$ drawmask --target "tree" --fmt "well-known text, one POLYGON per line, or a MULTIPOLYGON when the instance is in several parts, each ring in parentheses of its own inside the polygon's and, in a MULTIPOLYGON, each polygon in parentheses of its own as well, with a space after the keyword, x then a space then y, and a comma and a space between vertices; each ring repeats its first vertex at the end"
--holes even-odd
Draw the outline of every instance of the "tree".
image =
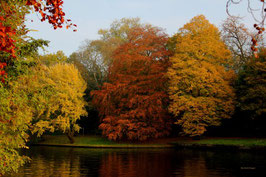
POLYGON ((25 26, 26 15, 29 13, 32 7, 36 12, 42 16, 42 21, 47 20, 56 29, 57 27, 61 28, 65 23, 69 27, 77 26, 69 22, 72 20, 65 20, 65 14, 62 9, 63 1, 59 0, 1 0, 0 3, 0 83, 0 111, 1 109, 0 118, 0 176, 6 172, 15 170, 25 162, 25 158, 19 155, 17 151, 20 148, 24 148, 27 137, 26 133, 28 129, 28 124, 31 120, 26 103, 27 99, 23 93, 19 93, 11 86, 11 82, 15 81, 17 76, 28 71, 22 70, 34 64, 34 62, 23 61, 24 57, 34 57, 37 53, 37 48, 47 44, 49 42, 42 40, 34 40, 26 36, 29 30, 25 26))
POLYGON ((266 78, 266 49, 262 48, 259 54, 259 58, 253 59, 255 58, 252 59, 244 65, 243 69, 240 71, 236 86, 237 92, 238 102, 239 108, 240 106, 241 111, 243 111, 245 115, 249 116, 249 119, 257 122, 256 126, 259 128, 264 129, 265 123, 266 121, 264 120, 266 111, 266 78))
POLYGON ((128 34, 134 27, 146 26, 140 23, 140 18, 123 18, 113 22, 108 29, 102 29, 98 31, 99 36, 100 34, 100 39, 96 40, 85 40, 79 48, 80 49, 69 56, 68 62, 72 63, 78 68, 87 84, 86 99, 89 104, 87 108, 88 116, 92 118, 88 119, 86 118, 81 120, 85 129, 97 129, 99 125, 99 120, 97 110, 92 106, 90 92, 92 90, 99 90, 104 82, 108 82, 108 67, 112 64, 113 58, 113 53, 115 49, 128 40, 127 38, 128 34))
POLYGON ((69 57, 69 62, 73 63, 84 73, 86 73, 85 79, 88 83, 88 87, 92 90, 99 89, 102 84, 107 81, 108 68, 111 64, 113 60, 113 53, 118 46, 122 44, 128 40, 128 34, 133 28, 137 27, 144 26, 144 25, 140 23, 140 18, 123 18, 119 20, 116 20, 111 24, 109 29, 101 29, 97 32, 100 36, 100 39, 96 40, 88 41, 90 40, 85 40, 83 44, 80 46, 79 50, 69 57), (84 68, 86 68, 88 72, 84 72, 84 68))
POLYGON ((37 133, 38 136, 42 135, 45 131, 49 131, 54 132, 55 130, 59 130, 65 133, 68 137, 71 143, 75 143, 73 137, 75 132, 79 130, 79 126, 75 123, 80 117, 82 115, 86 115, 85 107, 86 103, 83 98, 86 88, 86 84, 79 73, 77 69, 71 64, 57 64, 49 67, 41 66, 34 68, 30 75, 25 75, 20 77, 17 83, 14 84, 17 90, 21 91, 27 94, 29 100, 28 104, 31 108, 33 115, 32 124, 31 129, 32 133, 37 133))
POLYGON ((252 34, 245 26, 245 25, 240 22, 240 17, 236 17, 232 16, 226 19, 222 25, 222 37, 229 49, 232 53, 233 61, 233 68, 235 71, 239 71, 244 64, 249 60, 252 55, 252 51, 250 49, 251 44, 252 46, 252 42, 250 40, 250 35, 253 35, 252 34))
MULTIPOLYGON (((73 24, 70 19, 65 20, 65 14, 62 8, 63 4, 63 0, 14 0, 12 1, 4 0, 0 2, 0 42, 1 40, 0 47, 0 64, 12 65, 14 58, 16 58, 19 51, 19 45, 24 42, 24 38, 29 31, 26 27, 25 23, 26 15, 30 13, 30 9, 32 8, 41 15, 41 21, 47 21, 53 25, 54 29, 62 28, 65 23, 67 28, 72 27, 77 27, 77 25, 73 24)), ((76 32, 76 29, 72 30, 76 32)), ((1 81, 4 81, 3 77, 1 81)))
POLYGON ((106 63, 104 63, 101 53, 93 43, 92 41, 85 41, 85 44, 82 46, 78 52, 74 53, 68 58, 68 62, 73 63, 79 70, 83 76, 83 77, 87 82, 89 90, 98 90, 102 84, 106 81, 107 67, 106 63))
POLYGON ((167 82, 165 75, 168 64, 168 57, 169 53, 166 49, 167 37, 162 31, 154 27, 145 28, 141 27, 133 29, 128 35, 128 41, 115 50, 113 57, 114 58, 113 63, 110 68, 108 78, 111 83, 105 83, 100 90, 92 92, 93 100, 94 105, 98 108, 100 116, 102 117, 102 122, 99 128, 103 131, 102 134, 112 140, 119 140, 123 139, 134 140, 143 140, 160 137, 168 134, 170 127, 170 119, 167 112, 167 107, 168 97, 166 92, 167 82))
POLYGON ((144 27, 145 25, 140 23, 140 19, 138 18, 123 18, 119 20, 116 20, 111 24, 109 29, 101 29, 97 32, 101 37, 100 36, 100 40, 96 40, 92 41, 92 45, 94 45, 101 54, 103 59, 104 63, 108 66, 112 63, 113 53, 116 49, 119 46, 128 40, 128 34, 130 33, 131 29, 138 27, 144 27))
MULTIPOLYGON (((248 13, 250 13, 255 22, 254 25, 254 27, 257 32, 257 34, 251 36, 252 38, 251 42, 252 40, 251 50, 252 50, 255 57, 258 57, 257 53, 258 51, 258 39, 263 35, 261 35, 265 30, 266 9, 265 6, 265 0, 260 0, 260 3, 258 0, 257 2, 249 0, 246 0, 247 4, 247 9, 248 13)), ((229 7, 232 5, 238 5, 244 1, 242 0, 227 0, 226 9, 228 15, 232 17, 229 7)))
POLYGON ((184 134, 192 136, 200 136, 205 132, 207 127, 220 125, 220 119, 229 118, 234 109, 233 101, 234 97, 234 93, 230 84, 234 75, 232 72, 224 66, 230 66, 230 52, 220 38, 218 29, 213 25, 202 15, 194 17, 189 23, 184 25, 174 37, 176 40, 176 45, 173 57, 170 58, 171 65, 168 70, 169 84, 169 93, 171 101, 169 108, 169 110, 176 118, 176 123, 182 127, 184 134))
POLYGON ((25 142, 28 138, 28 134, 26 133, 30 124, 31 118, 32 118, 30 109, 27 104, 27 97, 22 94, 17 94, 7 89, 0 82, 0 98, 1 96, 0 103, 0 176, 4 175, 7 171, 16 171, 18 167, 22 166, 28 159, 27 157, 19 155, 17 149, 22 148, 27 148, 25 142))
POLYGON ((56 64, 61 63, 67 62, 67 56, 64 56, 66 55, 62 52, 64 51, 57 51, 56 53, 52 54, 48 54, 40 56, 39 57, 38 59, 40 63, 41 63, 47 66, 51 66, 56 64))

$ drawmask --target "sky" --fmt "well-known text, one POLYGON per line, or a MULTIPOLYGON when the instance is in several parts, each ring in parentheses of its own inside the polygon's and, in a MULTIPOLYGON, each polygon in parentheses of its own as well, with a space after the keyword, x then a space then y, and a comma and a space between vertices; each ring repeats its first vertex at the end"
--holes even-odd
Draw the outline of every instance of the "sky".
MULTIPOLYGON (((61 50, 68 56, 77 50, 84 40, 94 40, 99 38, 98 31, 100 29, 104 29, 109 28, 110 24, 115 20, 118 20, 122 18, 132 18, 139 17, 143 23, 148 23, 163 28, 168 35, 171 36, 177 32, 184 24, 189 22, 189 20, 195 16, 202 14, 212 23, 219 27, 221 24, 228 16, 226 12, 226 4, 227 0, 64 0, 64 5, 63 7, 67 18, 71 19, 74 23, 78 25, 77 32, 64 28, 55 30, 53 28, 48 22, 40 22, 38 15, 35 12, 27 16, 28 21, 26 23, 27 27, 33 30, 28 34, 36 39, 39 38, 51 41, 49 45, 46 49, 46 53, 54 53, 59 50, 61 50)), ((231 6, 230 10, 231 14, 235 15, 248 16, 247 10, 246 9, 247 5, 244 1, 243 4, 235 6, 231 6)), ((252 20, 247 18, 245 21, 246 25, 252 26, 252 20)))

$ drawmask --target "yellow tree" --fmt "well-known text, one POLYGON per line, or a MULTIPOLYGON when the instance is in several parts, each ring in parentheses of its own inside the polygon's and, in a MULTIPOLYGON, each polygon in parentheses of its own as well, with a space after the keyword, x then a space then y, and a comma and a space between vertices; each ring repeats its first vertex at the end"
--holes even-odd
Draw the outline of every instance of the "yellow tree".
POLYGON ((79 127, 76 122, 80 117, 82 115, 86 115, 85 107, 86 103, 83 97, 86 89, 86 83, 82 78, 80 74, 73 64, 57 64, 49 67, 43 66, 35 67, 30 75, 25 75, 20 77, 17 86, 17 90, 21 90, 27 94, 29 99, 29 104, 32 109, 33 116, 32 125, 31 129, 33 133, 37 133, 38 136, 42 135, 45 131, 50 131, 59 130, 64 132, 68 137, 71 143, 75 143, 73 138, 75 131, 79 131, 79 127))
POLYGON ((31 118, 31 114, 30 109, 27 105, 27 97, 22 94, 17 94, 7 89, 0 83, 0 98, 1 96, 0 103, 0 176, 4 174, 9 171, 16 171, 18 167, 24 164, 27 158, 19 155, 17 149, 26 147, 25 142, 28 138, 27 131, 30 124, 31 118))
POLYGON ((177 120, 177 122, 183 129, 184 134, 192 136, 198 136, 203 134, 208 126, 218 126, 222 118, 229 118, 234 109, 233 103, 234 93, 230 83, 234 76, 233 72, 226 69, 226 66, 230 65, 230 52, 220 38, 219 30, 213 25, 202 15, 195 17, 188 23, 184 25, 174 37, 170 41, 175 44, 173 57, 170 58, 171 65, 168 70, 168 76, 170 81, 169 86, 169 94, 172 101, 169 107, 170 112, 174 114, 177 120))

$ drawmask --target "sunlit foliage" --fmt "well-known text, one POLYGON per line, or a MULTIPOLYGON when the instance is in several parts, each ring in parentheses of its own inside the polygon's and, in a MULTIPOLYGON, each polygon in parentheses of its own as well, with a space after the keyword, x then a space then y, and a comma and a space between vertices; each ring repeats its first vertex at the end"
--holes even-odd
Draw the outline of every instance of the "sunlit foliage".
POLYGON ((43 66, 35 67, 30 75, 21 76, 16 84, 17 90, 23 91, 28 95, 29 99, 29 104, 32 109, 33 115, 31 130, 34 134, 36 132, 38 136, 42 135, 45 131, 49 131, 54 132, 55 130, 59 130, 66 133, 72 144, 75 131, 79 131, 79 127, 76 123, 80 116, 86 114, 85 107, 86 103, 83 98, 86 87, 86 83, 82 78, 78 71, 73 64, 57 64, 49 67, 43 66))
MULTIPOLYGON (((0 64, 12 65, 13 60, 17 57, 20 51, 20 46, 25 40, 25 35, 30 31, 26 27, 25 23, 27 14, 30 13, 30 10, 33 9, 39 14, 41 15, 41 21, 46 21, 53 25, 54 29, 58 28, 62 28, 65 23, 67 28, 71 27, 75 28, 77 26, 70 21, 72 20, 65 20, 65 14, 62 8, 63 4, 63 0, 14 0, 10 1, 6 0, 1 0, 0 3, 0 64)), ((4 78, 1 78, 2 82, 4 82, 4 78)), ((76 29, 73 30, 76 31, 76 29)))
POLYGON ((17 168, 25 163, 26 157, 19 155, 17 149, 26 147, 25 143, 28 138, 27 131, 32 117, 30 109, 27 104, 27 97, 23 94, 18 94, 13 91, 13 89, 6 89, 0 82, 0 98, 1 96, 0 103, 0 176, 4 174, 8 171, 16 171, 17 168))
POLYGON ((62 52, 64 51, 57 51, 56 53, 50 54, 46 54, 38 57, 38 61, 43 64, 47 66, 52 66, 59 63, 63 63, 67 62, 67 56, 64 56, 66 55, 62 52))
POLYGON ((174 37, 176 46, 174 52, 174 56, 170 58, 171 65, 168 71, 168 76, 170 80, 169 89, 170 97, 172 101, 169 108, 170 112, 174 114, 176 118, 176 123, 182 127, 184 134, 192 136, 198 136, 203 134, 208 126, 216 126, 220 125, 220 120, 224 118, 230 118, 230 115, 234 109, 233 101, 234 95, 230 82, 234 75, 233 72, 227 70, 225 66, 230 65, 230 52, 220 38, 218 29, 213 25, 202 15, 194 17, 189 23, 184 25, 174 37))

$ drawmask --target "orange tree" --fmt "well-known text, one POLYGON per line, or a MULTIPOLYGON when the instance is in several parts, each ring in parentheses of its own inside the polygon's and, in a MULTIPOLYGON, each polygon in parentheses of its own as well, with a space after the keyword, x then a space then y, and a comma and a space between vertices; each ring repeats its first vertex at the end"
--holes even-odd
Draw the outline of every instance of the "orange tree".
POLYGON ((169 108, 170 112, 174 114, 176 118, 176 123, 182 127, 184 134, 192 136, 198 136, 203 134, 208 126, 216 126, 220 124, 220 120, 224 118, 230 118, 230 115, 234 109, 233 103, 234 93, 230 83, 234 73, 225 68, 230 64, 230 52, 220 38, 218 29, 213 25, 202 15, 193 18, 189 23, 185 24, 173 38, 171 41, 177 46, 172 47, 174 50, 174 56, 170 58, 171 65, 168 70, 169 84, 169 91, 171 102, 169 108))
POLYGON ((167 86, 167 79, 165 76, 168 64, 168 58, 169 54, 166 49, 167 35, 157 28, 149 26, 132 29, 128 36, 128 41, 126 42, 116 49, 113 55, 113 62, 109 69, 108 80, 109 78, 110 83, 105 83, 100 90, 92 92, 93 99, 93 103, 99 111, 99 113, 102 118, 102 122, 99 127, 102 131, 103 135, 112 140, 121 140, 125 139, 132 140, 143 140, 160 137, 168 134, 170 127, 170 119, 167 112, 167 107, 168 97, 165 91, 167 86))

